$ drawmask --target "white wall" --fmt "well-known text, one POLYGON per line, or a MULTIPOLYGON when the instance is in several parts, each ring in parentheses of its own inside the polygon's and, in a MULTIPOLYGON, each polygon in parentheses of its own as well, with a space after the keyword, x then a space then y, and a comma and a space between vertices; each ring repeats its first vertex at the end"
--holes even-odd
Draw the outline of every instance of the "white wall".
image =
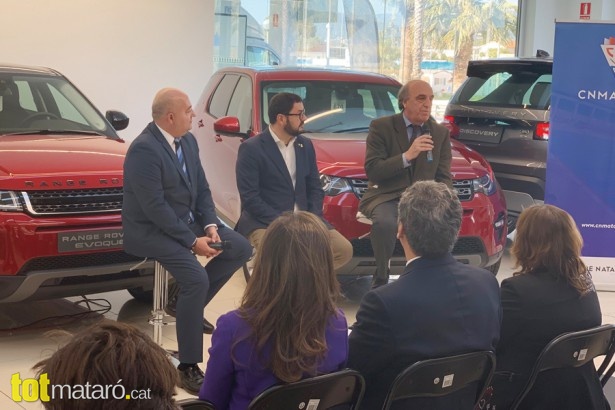
POLYGON ((213 70, 212 57, 214 0, 1 0, 3 18, 0 27, 0 62, 44 66, 56 69, 68 77, 103 113, 109 109, 118 109, 130 117, 130 126, 119 134, 128 141, 133 140, 151 119, 151 102, 157 90, 168 85, 185 90, 195 104, 213 70))
MULTIPOLYGON (((543 49, 553 56, 555 20, 562 21, 578 21, 581 1, 577 0, 522 0, 521 13, 521 24, 519 36, 519 56, 525 57, 535 55, 537 49, 543 49)), ((615 0, 584 0, 591 3, 591 21, 610 20, 615 20, 615 0)))

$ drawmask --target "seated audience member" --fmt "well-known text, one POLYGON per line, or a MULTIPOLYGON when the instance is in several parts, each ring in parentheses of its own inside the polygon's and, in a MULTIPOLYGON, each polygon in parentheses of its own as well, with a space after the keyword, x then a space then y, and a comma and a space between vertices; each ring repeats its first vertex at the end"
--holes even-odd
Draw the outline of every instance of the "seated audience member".
MULTIPOLYGON (((551 205, 539 205, 525 209, 518 220, 512 252, 519 270, 510 278, 503 280, 501 287, 501 300, 503 312, 501 338, 497 348, 497 365, 492 387, 485 396, 486 401, 479 404, 486 409, 488 404, 497 410, 507 410, 524 385, 535 362, 542 349, 553 339, 563 333, 587 329, 601 325, 601 312, 598 299, 589 272, 580 257, 582 238, 571 216, 563 210, 551 205)), ((576 410, 609 409, 593 364, 590 362, 580 368, 551 370, 541 374, 519 409, 565 409, 576 410)))
POLYGON ((105 321, 88 328, 73 336, 69 342, 48 358, 34 365, 38 377, 45 375, 49 383, 47 395, 51 397, 49 401, 41 400, 45 409, 52 410, 95 410, 99 409, 128 410, 179 410, 174 398, 178 375, 177 370, 168 358, 167 353, 144 333, 133 326, 121 322, 105 321), (74 389, 82 388, 85 397, 85 384, 89 384, 90 398, 69 398, 66 386, 71 386, 75 395, 80 394, 74 389), (126 399, 125 395, 132 395, 131 399, 126 399))
POLYGON ((272 385, 297 381, 303 378, 336 371, 345 367, 347 356, 347 324, 343 313, 335 304, 340 289, 333 268, 333 258, 327 228, 317 215, 308 212, 301 211, 281 215, 269 225, 257 250, 253 272, 239 308, 220 317, 213 335, 204 381, 198 397, 212 402, 218 410, 245 410, 252 399, 272 385))
MULTIPOLYGON (((402 194, 399 204, 397 236, 401 243, 408 261, 405 270, 397 281, 372 290, 365 295, 358 310, 357 319, 349 338, 349 352, 348 367, 361 371, 366 381, 366 390, 362 405, 363 409, 372 410, 381 408, 385 397, 396 375, 409 365, 421 360, 484 350, 494 350, 499 337, 501 312, 498 283, 494 276, 486 270, 460 263, 450 254, 461 226, 462 208, 456 194, 444 184, 431 181, 417 181, 402 194)), ((472 408, 478 393, 476 388, 469 388, 440 398, 401 400, 393 404, 393 409, 411 405, 417 408, 451 410, 472 408)))

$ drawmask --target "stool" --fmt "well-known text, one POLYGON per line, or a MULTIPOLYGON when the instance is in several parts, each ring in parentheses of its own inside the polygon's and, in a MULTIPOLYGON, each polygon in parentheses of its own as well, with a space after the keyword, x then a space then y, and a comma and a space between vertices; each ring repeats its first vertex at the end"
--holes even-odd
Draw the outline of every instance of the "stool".
POLYGON ((149 323, 154 326, 153 333, 153 341, 162 347, 162 326, 175 324, 175 318, 165 313, 164 309, 168 301, 168 288, 169 272, 156 260, 154 271, 153 305, 150 318, 149 323))

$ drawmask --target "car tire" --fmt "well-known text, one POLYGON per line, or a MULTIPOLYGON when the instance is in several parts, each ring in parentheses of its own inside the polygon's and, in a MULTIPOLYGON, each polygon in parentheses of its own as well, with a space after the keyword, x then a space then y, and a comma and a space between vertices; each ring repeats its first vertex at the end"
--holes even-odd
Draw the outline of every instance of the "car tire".
POLYGON ((496 276, 499 270, 501 263, 501 259, 496 262, 496 263, 492 265, 487 267, 486 269, 490 271, 494 276, 496 276))

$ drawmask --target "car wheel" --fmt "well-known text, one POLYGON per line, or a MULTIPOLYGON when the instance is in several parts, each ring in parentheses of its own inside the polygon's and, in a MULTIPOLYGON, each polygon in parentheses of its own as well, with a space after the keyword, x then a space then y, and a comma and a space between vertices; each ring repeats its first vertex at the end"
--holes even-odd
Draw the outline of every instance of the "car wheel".
POLYGON ((496 262, 496 263, 492 265, 487 267, 486 269, 490 271, 494 276, 496 276, 499 270, 501 263, 501 259, 496 262))

